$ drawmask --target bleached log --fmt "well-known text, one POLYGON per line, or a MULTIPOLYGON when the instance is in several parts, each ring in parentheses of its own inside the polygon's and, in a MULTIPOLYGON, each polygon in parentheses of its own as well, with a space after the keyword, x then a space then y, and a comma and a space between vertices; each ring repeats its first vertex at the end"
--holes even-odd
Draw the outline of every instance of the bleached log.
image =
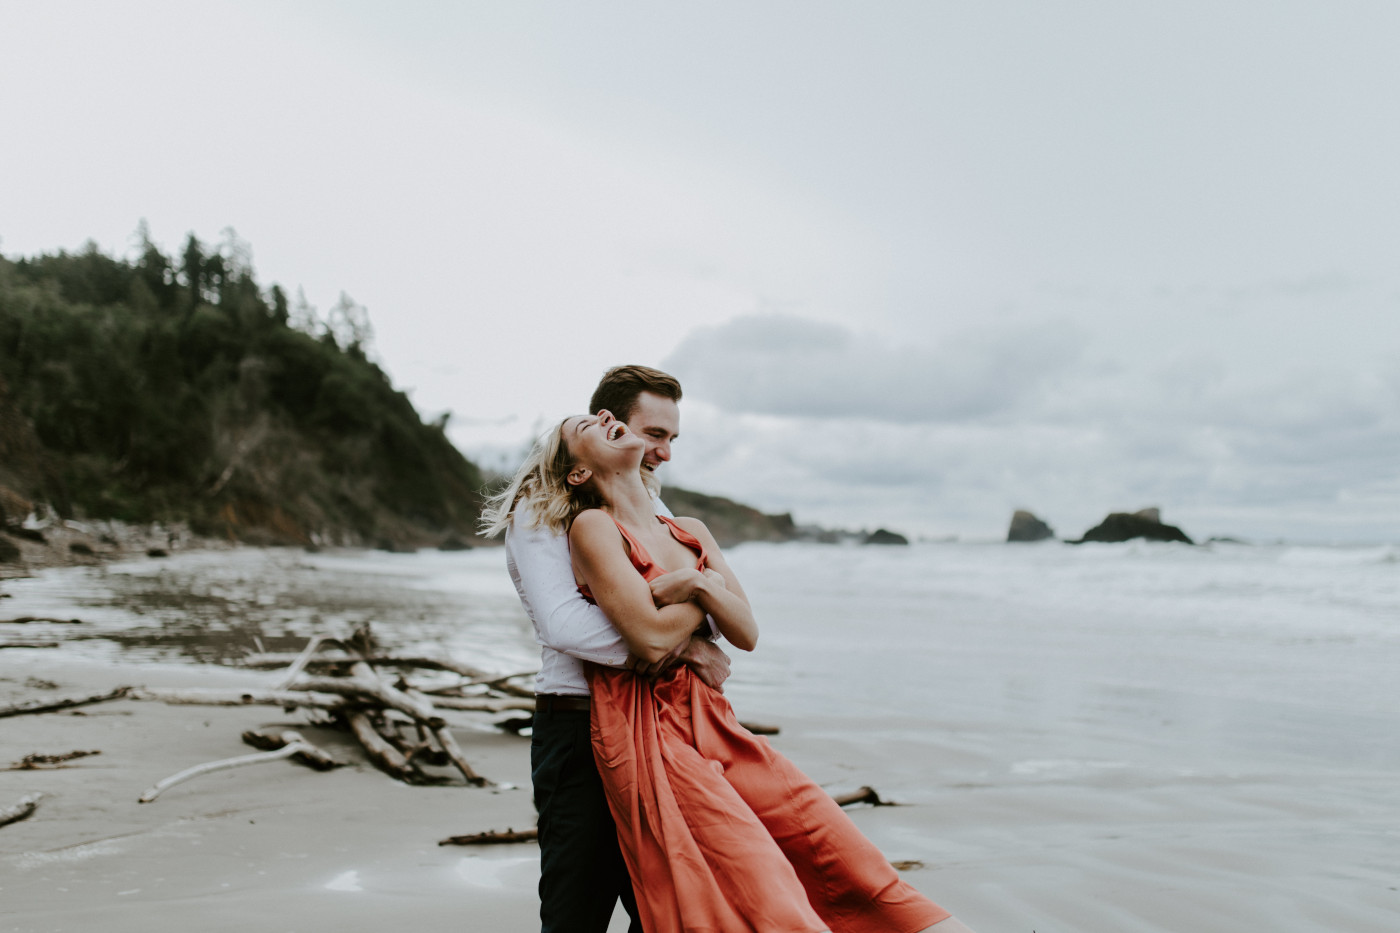
POLYGON ((376 766, 398 780, 411 784, 424 783, 423 776, 396 747, 382 736, 375 728, 368 713, 360 710, 350 710, 345 713, 345 720, 370 759, 376 766))
POLYGON ((314 753, 320 751, 304 741, 297 741, 286 745, 278 750, 209 762, 186 769, 162 780, 150 788, 137 801, 141 803, 150 803, 162 793, 172 787, 201 775, 234 768, 290 758, 295 755, 309 752, 314 753))
POLYGON ((445 724, 432 730, 440 745, 467 782, 474 786, 490 786, 493 782, 475 772, 465 758, 460 748, 448 728, 445 724))
POLYGON ((277 684, 277 689, 285 689, 295 680, 310 661, 314 653, 324 643, 331 639, 321 636, 314 636, 309 639, 307 644, 300 653, 295 656, 283 677, 277 684))
MULTIPOLYGON (((304 669, 320 671, 345 669, 360 660, 384 667, 409 667, 450 672, 483 683, 499 678, 491 673, 451 658, 424 656, 404 656, 381 654, 372 654, 361 658, 353 656, 334 657, 326 656, 309 658, 304 665, 304 669)), ((241 662, 243 666, 256 669, 273 669, 294 664, 299 656, 288 653, 260 653, 246 656, 241 662)), ((323 639, 322 643, 329 641, 334 639, 323 639)))
POLYGON ((412 699, 382 681, 364 661, 357 661, 351 668, 351 676, 347 678, 305 678, 289 686, 292 691, 313 691, 338 694, 358 698, 367 697, 386 707, 400 711, 431 726, 441 726, 443 722, 431 705, 412 699))
POLYGON ((44 795, 40 793, 33 793, 22 798, 14 805, 0 809, 0 827, 26 819, 36 811, 39 802, 44 795))
MULTIPOLYGON (((466 759, 446 724, 437 725, 429 724, 429 728, 437 739, 440 746, 454 766, 460 771, 466 781, 474 786, 486 786, 492 782, 475 772, 466 759)), ((415 702, 423 704, 431 710, 432 704, 421 694, 410 689, 403 692, 406 697, 415 702)))
POLYGON ((270 690, 266 689, 244 690, 233 688, 156 688, 140 687, 132 689, 129 695, 131 699, 159 701, 174 705, 199 705, 222 706, 265 705, 287 708, 296 707, 337 710, 351 704, 345 696, 295 690, 270 690))
POLYGON ((538 837, 538 830, 533 828, 522 831, 515 831, 509 828, 504 831, 490 831, 474 834, 452 836, 440 841, 438 846, 453 845, 473 845, 504 844, 537 841, 538 837))
POLYGON ((18 715, 47 712, 83 706, 127 697, 134 688, 123 686, 102 694, 48 699, 22 702, 0 707, 0 718, 18 715))
POLYGON ((457 711, 496 713, 510 711, 523 711, 532 712, 536 709, 534 699, 479 697, 452 697, 432 696, 432 702, 435 708, 457 711))
POLYGON ((60 642, 56 641, 8 641, 4 642, 0 642, 0 649, 9 648, 56 648, 60 646, 60 642))
POLYGON ((292 756, 292 760, 317 770, 324 771, 343 766, 344 763, 337 760, 328 753, 307 741, 295 730, 285 730, 278 733, 259 732, 255 730, 247 730, 242 733, 242 740, 247 744, 265 751, 277 750, 299 742, 306 747, 292 756))

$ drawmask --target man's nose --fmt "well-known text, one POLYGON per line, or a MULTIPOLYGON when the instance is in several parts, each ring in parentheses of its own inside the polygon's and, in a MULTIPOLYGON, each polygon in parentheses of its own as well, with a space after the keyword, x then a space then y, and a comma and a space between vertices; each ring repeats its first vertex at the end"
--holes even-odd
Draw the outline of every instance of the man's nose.
POLYGON ((671 457, 669 442, 664 442, 655 447, 655 454, 658 460, 665 462, 669 461, 671 457))

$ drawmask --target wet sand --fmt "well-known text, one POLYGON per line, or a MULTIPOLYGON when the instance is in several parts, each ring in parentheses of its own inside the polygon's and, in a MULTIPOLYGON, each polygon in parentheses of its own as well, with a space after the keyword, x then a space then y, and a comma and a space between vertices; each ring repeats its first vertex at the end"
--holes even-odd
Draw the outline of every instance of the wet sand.
MULTIPOLYGON (((1079 636, 1039 624, 1008 637, 984 606, 962 617, 946 609, 886 634, 907 640, 928 629, 944 650, 913 658, 891 653, 889 643, 839 641, 844 621, 824 618, 822 594, 803 604, 786 589, 755 582, 750 591, 772 631, 757 655, 738 659, 731 695, 742 718, 782 725, 774 744, 833 792, 869 783, 904 807, 854 809, 851 815, 891 860, 912 862, 904 877, 982 933, 1236 933, 1247 930, 1391 933, 1400 927, 1400 786, 1391 713, 1348 708, 1328 696, 1201 696, 1165 650, 1150 655, 1161 682, 1109 683, 1103 669, 1122 671, 1129 657, 1109 628, 1086 628, 1079 636), (876 666, 902 701, 842 695, 839 688, 876 666)), ((425 929, 531 930, 536 927, 538 850, 531 844, 475 849, 437 846, 448 835, 532 825, 527 740, 494 730, 488 716, 453 715, 456 738, 478 771, 515 788, 404 787, 370 767, 340 733, 307 725, 308 715, 263 707, 212 708, 122 700, 70 711, 0 719, 0 766, 34 753, 101 750, 53 771, 0 771, 0 807, 36 790, 46 795, 32 818, 0 829, 0 933, 94 930, 359 931, 407 924, 425 929), (135 800, 150 784, 191 764, 244 754, 240 731, 271 724, 293 727, 354 765, 323 775, 284 761, 199 777, 142 806, 135 800)), ((243 555, 214 593, 199 590, 193 611, 140 595, 149 567, 108 585, 126 605, 143 605, 144 629, 99 600, 75 595, 96 634, 57 650, 0 650, 0 700, 98 692, 123 684, 256 686, 277 675, 191 661, 204 635, 230 652, 254 636, 293 639, 304 625, 347 624, 372 613, 329 559, 291 575, 314 579, 331 607, 311 616, 288 612, 307 595, 273 580, 260 555, 243 555), (204 627, 173 632, 159 623, 167 611, 204 627)), ((1197 647, 1180 631, 1158 628, 1193 666, 1208 652, 1218 665, 1264 664, 1301 683, 1300 657, 1335 666, 1327 651, 1352 653, 1351 642, 1309 644, 1301 656, 1283 639, 1274 657, 1254 639, 1233 648, 1216 633, 1197 647)), ((383 558, 400 578, 375 577, 370 589, 411 610, 402 643, 421 643, 453 600, 409 573, 412 561, 383 558)), ((458 649, 478 636, 508 663, 513 594, 491 582, 470 586, 474 627, 453 636, 458 649)), ((185 588, 213 572, 194 557, 159 574, 185 588)), ((1395 646, 1383 641, 1367 649, 1380 671, 1395 646)), ((460 558, 460 568, 495 566, 493 554, 460 558)), ((753 580, 780 579, 777 566, 754 566, 753 580)), ((735 564, 779 559, 740 551, 735 564)), ((29 597, 0 601, 3 608, 40 605, 29 597)))

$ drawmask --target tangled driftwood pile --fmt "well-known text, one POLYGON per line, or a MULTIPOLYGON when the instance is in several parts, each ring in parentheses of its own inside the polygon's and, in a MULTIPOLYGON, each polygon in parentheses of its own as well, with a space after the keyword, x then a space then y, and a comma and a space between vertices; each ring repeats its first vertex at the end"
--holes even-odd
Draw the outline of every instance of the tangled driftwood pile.
MULTIPOLYGON (((442 711, 511 712, 534 713, 533 692, 515 682, 529 673, 498 677, 449 658, 400 655, 379 651, 367 625, 347 640, 315 636, 298 655, 255 655, 245 660, 247 667, 286 670, 272 687, 254 689, 121 687, 98 694, 23 702, 0 707, 0 717, 55 711, 125 698, 180 704, 233 706, 264 705, 319 711, 318 725, 338 725, 353 735, 374 765, 398 780, 411 784, 465 783, 477 787, 493 783, 472 768, 443 717, 442 711), (414 673, 427 670, 455 674, 455 682, 432 686, 410 680, 414 673), (435 773, 428 768, 450 769, 458 775, 435 773)), ((243 733, 242 740, 263 752, 193 766, 154 785, 139 800, 149 802, 171 786, 210 772, 287 758, 323 771, 342 764, 294 731, 268 733, 249 730, 243 733)), ((12 822, 32 814, 38 800, 26 800, 5 815, 12 822)), ((533 722, 530 715, 497 724, 516 733, 533 722)))
MULTIPOLYGON (((535 705, 532 691, 518 682, 532 671, 500 677, 450 658, 380 652, 367 625, 348 639, 313 637, 299 654, 257 654, 245 659, 245 667, 284 671, 273 686, 253 689, 120 687, 106 692, 0 706, 0 717, 55 711, 125 698, 179 704, 229 706, 264 705, 317 711, 319 725, 338 725, 354 736, 371 762, 395 779, 415 785, 458 783, 481 787, 493 783, 472 768, 440 712, 528 713, 495 724, 516 733, 532 724, 535 705), (408 679, 423 670, 456 675, 454 683, 432 685, 408 679), (460 777, 434 773, 426 768, 453 769, 460 777)), ((323 771, 345 764, 292 730, 271 732, 243 731, 242 740, 260 752, 194 765, 155 784, 138 799, 145 804, 169 788, 199 776, 221 770, 286 759, 323 771)), ((532 841, 536 830, 505 830, 445 838, 440 845, 473 845, 532 841)), ((76 751, 57 756, 31 755, 11 767, 17 770, 56 766, 98 751, 76 751)), ((0 826, 32 815, 42 795, 32 795, 0 811, 0 826)), ((835 798, 841 806, 855 804, 890 805, 868 786, 835 798)), ((744 723, 758 734, 776 734, 778 727, 744 723)))
MULTIPOLYGON (((348 640, 314 637, 298 656, 254 655, 244 662, 252 668, 287 668, 277 684, 268 689, 236 690, 213 688, 159 689, 133 688, 128 694, 131 698, 178 704, 233 705, 268 705, 319 710, 354 736, 372 763, 398 780, 412 784, 449 784, 454 779, 427 771, 424 766, 452 767, 468 785, 485 786, 492 782, 472 769, 441 713, 442 709, 497 713, 514 710, 534 712, 533 693, 512 681, 527 674, 495 676, 448 658, 387 654, 379 651, 367 625, 348 640), (456 673, 458 680, 448 685, 431 687, 408 680, 409 672, 426 670, 456 673)), ((319 769, 335 767, 338 762, 294 732, 271 734, 244 732, 244 742, 266 750, 263 754, 209 763, 175 775, 148 791, 142 800, 152 799, 168 786, 209 771, 289 757, 319 769)), ((506 723, 518 731, 522 723, 506 723)))

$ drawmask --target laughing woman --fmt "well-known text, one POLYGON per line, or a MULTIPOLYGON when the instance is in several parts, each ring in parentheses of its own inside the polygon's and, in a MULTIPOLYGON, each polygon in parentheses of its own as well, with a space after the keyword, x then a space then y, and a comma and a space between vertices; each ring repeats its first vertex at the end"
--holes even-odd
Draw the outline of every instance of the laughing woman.
POLYGON ((666 660, 708 613, 722 637, 741 650, 754 650, 759 630, 746 596, 703 522, 687 518, 673 520, 655 515, 651 475, 640 470, 645 443, 604 410, 595 416, 571 416, 540 441, 509 487, 493 501, 485 519, 496 529, 505 528, 517 503, 528 498, 534 519, 568 535, 579 589, 604 611, 628 645, 642 674, 588 664, 592 744, 647 933, 782 931, 786 933, 913 933, 933 927, 936 933, 970 933, 968 928, 906 883, 828 794, 737 721, 727 700, 681 665, 666 666, 666 660))

